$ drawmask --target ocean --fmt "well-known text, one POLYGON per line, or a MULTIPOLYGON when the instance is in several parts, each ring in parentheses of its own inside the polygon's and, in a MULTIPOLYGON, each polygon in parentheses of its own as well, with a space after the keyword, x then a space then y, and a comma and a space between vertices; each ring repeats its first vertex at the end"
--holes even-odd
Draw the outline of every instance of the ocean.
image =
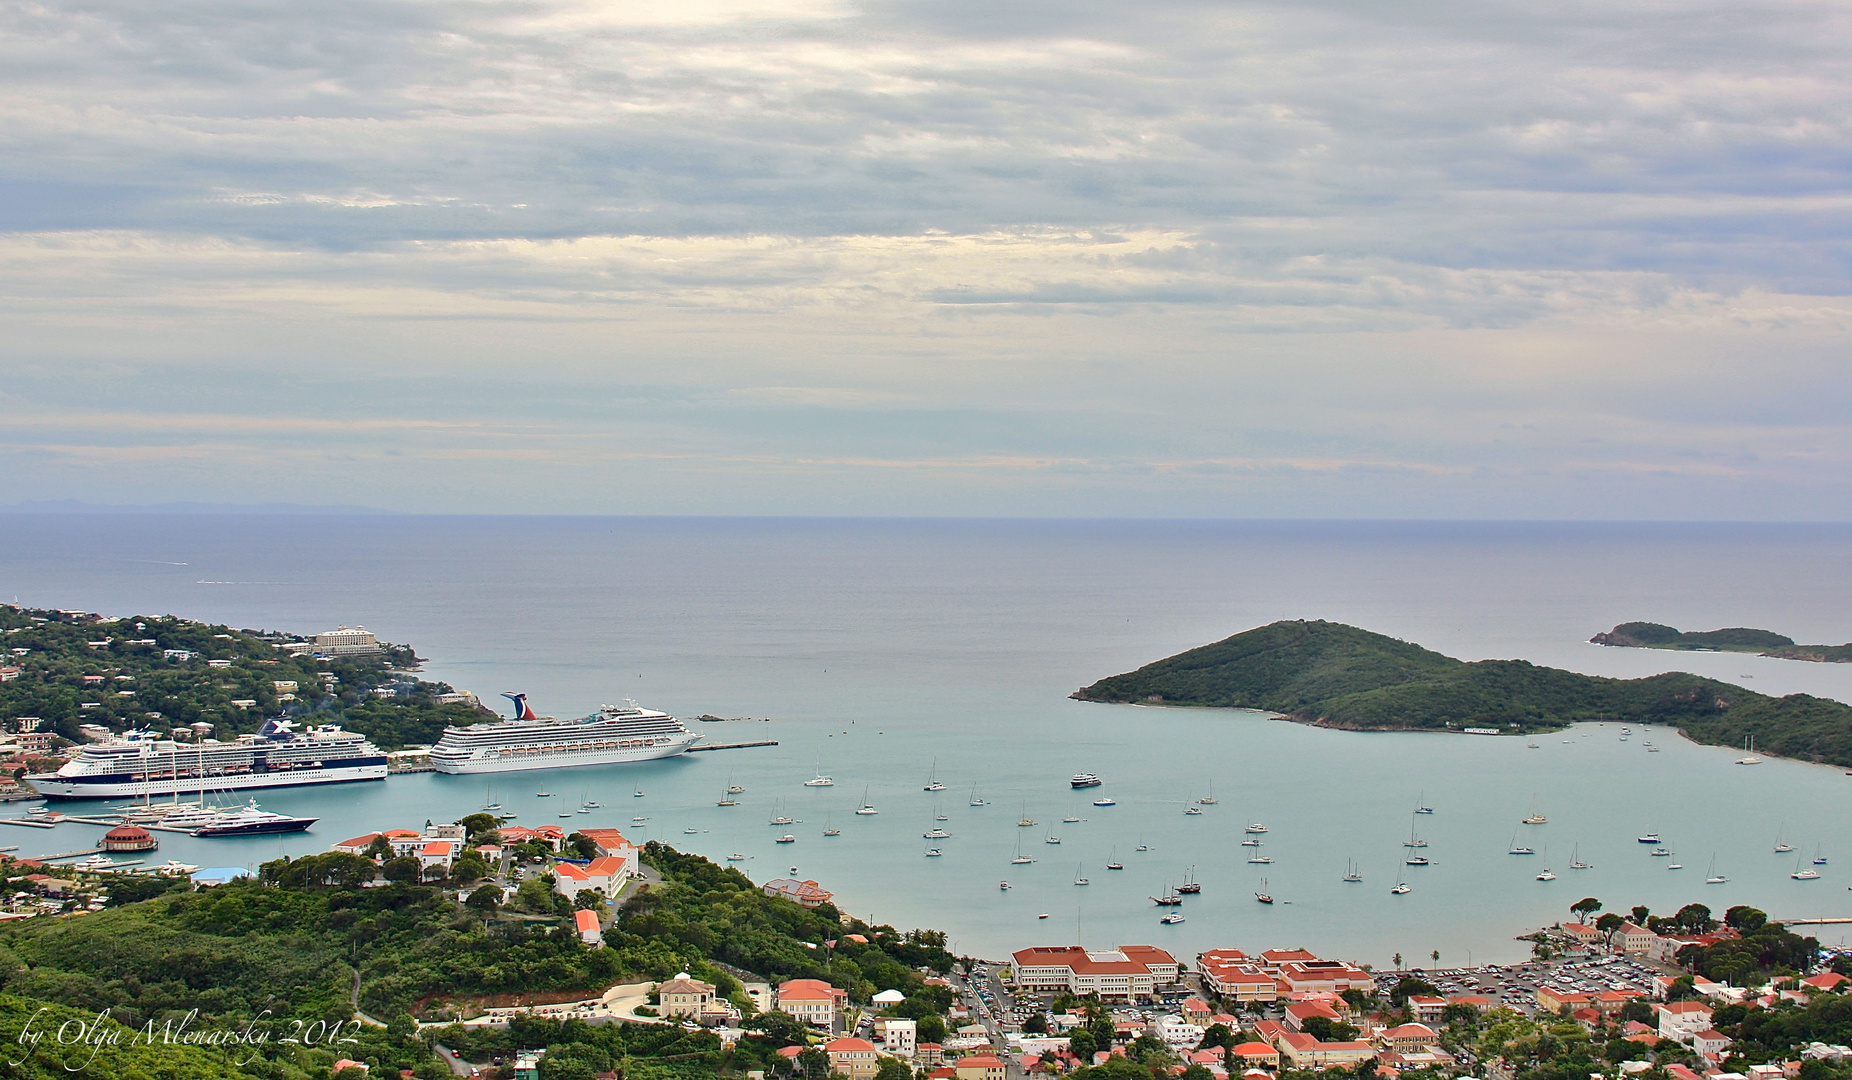
MULTIPOLYGON (((1461 658, 1507 657, 1616 677, 1686 669, 1772 694, 1805 692, 1852 701, 1852 666, 1602 648, 1586 638, 1623 620, 1649 619, 1691 629, 1755 625, 1811 643, 1852 641, 1852 526, 1724 524, 852 520, 0 514, 0 595, 34 606, 184 617, 305 633, 358 623, 427 657, 426 673, 495 702, 500 691, 525 691, 538 712, 571 716, 623 698, 678 714, 754 718, 689 725, 713 743, 776 738, 779 746, 700 753, 660 763, 496 776, 494 796, 526 824, 607 825, 733 863, 757 881, 790 874, 819 881, 847 911, 901 927, 942 927, 962 953, 996 958, 1030 944, 1159 944, 1186 958, 1207 947, 1298 947, 1357 960, 1509 961, 1528 954, 1516 935, 1561 918, 1585 895, 1616 910, 1747 903, 1787 918, 1852 915, 1852 778, 1839 769, 1779 761, 1736 767, 1740 751, 1693 746, 1667 730, 1592 725, 1533 739, 1324 731, 1243 712, 1116 707, 1068 700, 1079 685, 1280 618, 1327 618, 1398 636, 1461 658), (1192 873, 1204 886, 1179 925, 1161 926, 1150 896, 1192 873), (1401 865, 1411 826, 1428 842, 1429 867, 1401 865), (1821 881, 1791 881, 1797 855, 1827 857, 1821 881), (1240 843, 1250 822, 1266 824, 1259 864, 1240 843), (748 789, 735 809, 714 805, 730 779, 748 789), (1637 836, 1657 831, 1675 855, 1655 858, 1637 836), (1098 772, 1102 787, 1072 792, 1068 776, 1098 772), (865 790, 878 815, 855 816, 865 790), (1727 884, 1702 883, 1712 861, 1727 884), (834 787, 801 786, 820 770, 834 787), (781 807, 798 825, 768 825, 781 807), (1515 837, 1537 855, 1507 855, 1515 837), (1535 808, 1549 824, 1518 825, 1535 808), (1340 880, 1354 861, 1365 881, 1340 880)), ((322 849, 350 835, 471 813, 486 801, 487 780, 420 774, 362 786, 265 792, 265 808, 322 818, 303 836, 210 841, 163 835, 158 859, 233 866, 322 849)), ((85 847, 96 829, 4 830, 24 854, 85 847)))

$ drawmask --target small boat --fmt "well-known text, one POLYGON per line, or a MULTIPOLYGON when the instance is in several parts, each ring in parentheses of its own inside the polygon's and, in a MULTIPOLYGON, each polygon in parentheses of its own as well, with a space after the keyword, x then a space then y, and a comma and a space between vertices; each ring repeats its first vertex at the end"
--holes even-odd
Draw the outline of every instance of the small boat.
POLYGON ((1649 832, 1637 838, 1638 843, 1645 844, 1658 845, 1662 843, 1660 835, 1656 832, 1649 832))
POLYGON ((535 797, 551 797, 553 793, 545 791, 540 791, 535 793, 535 797))
MULTIPOLYGON (((638 798, 644 797, 645 793, 638 787, 633 790, 633 797, 638 798)), ((597 805, 588 803, 587 805, 597 805)))
POLYGON ((744 793, 744 788, 735 783, 733 778, 730 774, 729 784, 725 791, 729 794, 739 794, 744 793))
POLYGON ((810 787, 823 787, 834 786, 834 782, 833 777, 819 773, 814 778, 803 782, 803 786, 810 787))
POLYGON ((632 817, 632 824, 640 826, 646 824, 647 818, 640 816, 632 817))
POLYGON ((785 813, 782 809, 782 804, 780 804, 780 809, 769 819, 768 824, 775 826, 789 825, 795 823, 795 819, 785 813))
POLYGON ((1728 879, 1726 876, 1719 874, 1716 870, 1715 861, 1715 856, 1713 856, 1709 867, 1707 871, 1706 884, 1720 884, 1727 883, 1728 879))
POLYGON ((777 838, 775 842, 781 844, 790 844, 796 842, 796 837, 791 834, 786 834, 777 838))
POLYGON ((1579 859, 1579 843, 1572 848, 1572 857, 1571 861, 1568 865, 1568 869, 1575 870, 1591 869, 1592 865, 1579 859))
POLYGON ((1136 846, 1135 851, 1140 852, 1147 852, 1149 849, 1148 845, 1141 843, 1136 846))
POLYGON ((968 806, 979 807, 986 805, 986 801, 978 797, 976 788, 974 784, 968 806))
POLYGON ((929 779, 923 789, 928 792, 937 792, 945 790, 947 786, 937 779, 936 774, 936 758, 935 758, 929 775, 929 779))
POLYGON ((727 861, 732 862, 739 862, 744 861, 748 858, 746 855, 739 853, 734 853, 727 856, 727 861))
POLYGON ((1514 834, 1507 854, 1514 855, 1534 855, 1535 851, 1531 847, 1518 845, 1516 832, 1514 834))
POLYGON ((1177 886, 1176 891, 1181 894, 1188 895, 1200 894, 1203 886, 1195 880, 1194 873, 1195 868, 1193 863, 1186 872, 1185 882, 1177 886))
POLYGON ((1161 924, 1172 925, 1183 923, 1185 919, 1183 915, 1177 912, 1170 912, 1165 915, 1159 920, 1161 924))
POLYGON ((1097 807, 1110 807, 1116 805, 1116 800, 1110 797, 1104 797, 1093 801, 1093 805, 1097 807))
POLYGON ((1429 846, 1427 841, 1418 837, 1416 831, 1414 822, 1411 821, 1411 830, 1409 839, 1403 842, 1405 847, 1413 849, 1416 848, 1425 848, 1429 846))
POLYGON ((1796 870, 1790 875, 1793 880, 1818 880, 1821 876, 1819 872, 1809 867, 1803 868, 1800 859, 1797 857, 1796 870))
POLYGON ((1823 854, 1820 846, 1816 845, 1816 856, 1812 861, 1815 866, 1827 865, 1828 860, 1823 854))
POLYGON ((1045 837, 1045 844, 1058 845, 1061 843, 1061 839, 1058 837, 1051 834, 1045 837))
POLYGON ((1359 869, 1352 860, 1347 860, 1347 872, 1342 879, 1345 883, 1359 883, 1363 881, 1363 877, 1359 869))
POLYGON ((1218 801, 1214 794, 1214 789, 1212 781, 1209 785, 1209 794, 1197 800, 1200 805, 1216 805, 1218 801))
POLYGON ((698 835, 699 830, 693 827, 684 829, 684 834, 689 835, 698 835))
POLYGON ((1673 863, 1668 864, 1668 870, 1679 870, 1684 868, 1682 863, 1673 862, 1673 863))
POLYGON ((1184 812, 1187 815, 1200 815, 1204 812, 1197 806, 1191 805, 1185 807, 1184 812))
POLYGON ((1657 847, 1649 854, 1654 857, 1666 857, 1672 854, 1670 850, 1664 847, 1657 847))
POLYGON ((1106 865, 1106 869, 1111 870, 1124 870, 1124 865, 1116 860, 1116 847, 1109 854, 1109 860, 1106 865))
POLYGON ((868 816, 877 814, 878 812, 869 801, 868 796, 869 787, 865 784, 864 796, 862 804, 855 812, 857 815, 868 816))
POLYGON ((1269 831, 1266 825, 1259 823, 1252 823, 1245 828, 1244 832, 1248 834, 1263 834, 1269 831))
POLYGON ((557 815, 561 818, 570 818, 573 816, 573 812, 569 811, 565 811, 567 812, 562 812, 557 815))
POLYGON ((492 783, 490 783, 485 792, 485 804, 480 808, 484 811, 493 813, 502 809, 501 804, 494 801, 492 794, 492 783))
POLYGON ((1550 869, 1546 868, 1536 876, 1536 880, 1543 881, 1551 881, 1556 880, 1556 876, 1550 869))
POLYGON ((588 807, 582 807, 575 811, 579 814, 588 814, 592 813, 592 809, 588 807))
POLYGON ((1081 819, 1074 816, 1067 816, 1062 819, 1064 823, 1078 823, 1081 819))
POLYGON ((1538 825, 1548 823, 1547 817, 1537 813, 1533 813, 1532 815, 1522 820, 1520 824, 1531 825, 1538 825))
POLYGON ((1410 855, 1405 860, 1405 865, 1412 866, 1426 866, 1431 865, 1430 861, 1427 857, 1420 855, 1410 855))
POLYGON ((1050 917, 1048 913, 1040 913, 1037 917, 1042 920, 1048 919, 1050 917))
POLYGON ((1784 840, 1782 834, 1785 830, 1785 823, 1782 830, 1778 832, 1777 841, 1773 849, 1775 853, 1784 854, 1794 850, 1794 846, 1784 840))
POLYGON ((1025 865, 1035 862, 1033 858, 1026 855, 1021 851, 1020 837, 1019 837, 1015 853, 1011 861, 1011 865, 1025 865))
POLYGON ((1268 864, 1272 862, 1271 857, 1263 854, 1259 849, 1260 845, 1256 844, 1255 849, 1246 861, 1251 864, 1268 864))
POLYGON ((164 873, 189 874, 197 872, 201 867, 171 860, 158 867, 153 868, 155 872, 164 873))
POLYGON ((1734 764, 1743 765, 1753 765, 1763 763, 1763 759, 1753 752, 1753 735, 1748 735, 1745 741, 1746 756, 1735 760, 1734 764))
POLYGON ((941 828, 935 828, 923 833, 923 838, 930 839, 944 839, 951 838, 952 834, 941 828))
POLYGON ((1540 744, 1533 742, 1529 742, 1527 745, 1527 749, 1540 749, 1540 744))
POLYGON ((1391 895, 1403 895, 1412 891, 1412 887, 1405 882, 1397 882, 1399 883, 1390 890, 1391 895))
POLYGON ((936 857, 941 857, 943 854, 942 850, 938 848, 929 848, 925 850, 924 855, 929 858, 936 857))
POLYGON ((717 801, 717 806, 724 807, 738 806, 738 801, 732 797, 731 793, 723 795, 722 799, 717 801))
POLYGON ((1154 904, 1161 906, 1180 906, 1183 902, 1182 897, 1171 889, 1168 883, 1160 895, 1150 897, 1154 904))
POLYGON ((1090 881, 1082 872, 1085 864, 1077 865, 1076 877, 1073 881, 1074 886, 1083 886, 1090 885, 1090 881))
POLYGON ((1104 782, 1097 775, 1089 773, 1080 773, 1071 777, 1070 781, 1071 787, 1076 789, 1099 786, 1104 782))
POLYGON ((826 816, 826 827, 822 834, 826 837, 840 836, 841 832, 839 828, 834 827, 830 817, 826 816))
POLYGON ((1259 838, 1249 838, 1240 842, 1241 846, 1252 847, 1256 847, 1261 846, 1262 842, 1259 838))
POLYGON ((1009 890, 1011 887, 1010 883, 1006 880, 1001 880, 999 886, 1000 890, 1005 891, 1009 890))

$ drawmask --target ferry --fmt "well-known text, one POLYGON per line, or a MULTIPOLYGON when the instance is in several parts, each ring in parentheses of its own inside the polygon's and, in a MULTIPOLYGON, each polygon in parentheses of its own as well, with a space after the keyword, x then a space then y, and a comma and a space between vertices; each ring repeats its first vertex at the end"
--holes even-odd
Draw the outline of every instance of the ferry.
POLYGON ((49 800, 67 800, 176 795, 182 792, 225 791, 386 779, 388 757, 361 734, 347 732, 334 724, 314 726, 298 733, 292 720, 277 718, 265 722, 258 732, 227 743, 211 739, 182 744, 141 729, 104 743, 86 746, 55 773, 28 776, 33 786, 49 800))
POLYGON ((1087 773, 1076 774, 1070 778, 1071 787, 1077 789, 1099 786, 1103 783, 1102 779, 1095 774, 1087 773))
POLYGON ((680 755, 700 739, 671 715, 630 705, 605 707, 583 718, 562 720, 534 715, 524 694, 503 694, 514 703, 516 714, 511 720, 448 728, 429 754, 436 771, 452 774, 531 770, 649 760, 680 755))

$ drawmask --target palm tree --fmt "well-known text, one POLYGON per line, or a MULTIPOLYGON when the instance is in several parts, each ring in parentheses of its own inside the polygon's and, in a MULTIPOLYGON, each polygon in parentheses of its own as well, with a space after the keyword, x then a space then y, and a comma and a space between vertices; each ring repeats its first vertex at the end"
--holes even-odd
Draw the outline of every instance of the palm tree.
POLYGON ((1391 957, 1397 970, 1402 969, 1403 959, 1402 955, 1398 952, 1391 957))
POLYGON ((1431 958, 1434 963, 1438 964, 1440 959, 1440 954, 1437 948, 1431 954, 1431 958))

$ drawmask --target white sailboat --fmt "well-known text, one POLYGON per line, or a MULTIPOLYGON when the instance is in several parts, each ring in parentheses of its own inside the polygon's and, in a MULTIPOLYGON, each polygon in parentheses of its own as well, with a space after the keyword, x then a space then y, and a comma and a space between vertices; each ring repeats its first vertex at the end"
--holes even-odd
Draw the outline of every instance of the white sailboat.
POLYGON ((1363 877, 1358 866, 1351 860, 1347 860, 1347 872, 1342 881, 1349 883, 1359 883, 1363 881, 1363 877))
POLYGON ((1710 860, 1710 865, 1707 871, 1706 884, 1722 884, 1728 881, 1727 877, 1718 873, 1716 869, 1716 858, 1714 854, 1710 860))
POLYGON ((1593 868, 1591 864, 1582 861, 1579 857, 1579 843, 1572 848, 1572 858, 1567 867, 1572 870, 1580 870, 1593 868))
POLYGON ((1810 867, 1802 868, 1802 857, 1797 856, 1796 869, 1790 876, 1795 880, 1818 880, 1821 876, 1818 872, 1810 867))
POLYGON ((1083 875, 1084 864, 1077 864, 1076 876, 1073 882, 1074 886, 1083 886, 1090 885, 1090 880, 1083 875))
POLYGON ((977 793, 977 788, 974 783, 970 798, 969 805, 973 807, 981 807, 986 805, 986 801, 980 798, 977 793))
POLYGON ((937 779, 936 774, 936 758, 934 758, 928 780, 923 790, 930 792, 937 792, 946 790, 946 785, 937 779))
MULTIPOLYGON (((1540 873, 1536 875, 1536 880, 1543 881, 1553 881, 1557 877, 1547 865, 1540 873)), ((1544 858, 1547 864, 1547 845, 1546 843, 1544 858)))
POLYGON ((1745 756, 1736 760, 1734 763, 1740 765, 1753 765, 1763 763, 1763 759, 1753 752, 1753 734, 1745 738, 1745 756))
POLYGON ((1125 864, 1119 861, 1119 848, 1113 848, 1111 852, 1106 857, 1106 869, 1111 870, 1121 870, 1125 869, 1125 864))
POLYGON ((868 816, 877 814, 878 812, 872 805, 869 800, 869 787, 865 784, 864 796, 862 804, 855 812, 857 815, 868 816))
POLYGON ((1011 861, 1011 865, 1025 865, 1035 862, 1033 858, 1022 853, 1020 835, 1019 833, 1014 855, 1011 861))

